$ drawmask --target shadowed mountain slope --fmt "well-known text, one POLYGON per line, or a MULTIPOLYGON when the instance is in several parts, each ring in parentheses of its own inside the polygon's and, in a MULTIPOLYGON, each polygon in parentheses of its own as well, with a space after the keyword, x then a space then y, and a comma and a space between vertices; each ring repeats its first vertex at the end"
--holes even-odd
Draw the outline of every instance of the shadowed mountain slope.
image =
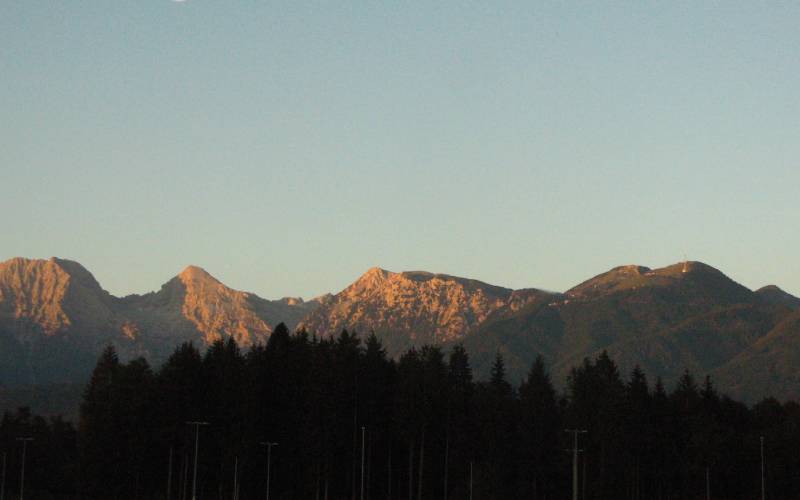
POLYGON ((757 290, 756 294, 760 296, 762 300, 768 303, 784 305, 792 309, 800 309, 800 298, 794 296, 786 292, 774 285, 768 285, 757 290))
MULTIPOLYGON (((520 380, 537 353, 543 355, 553 369, 555 381, 563 383, 571 368, 579 364, 584 357, 594 357, 605 349, 618 363, 625 374, 638 364, 651 376, 660 376, 668 383, 673 383, 687 367, 699 376, 709 373, 723 373, 723 367, 772 332, 792 310, 780 301, 770 301, 740 285, 710 266, 696 262, 687 262, 653 270, 640 266, 618 267, 580 284, 546 304, 538 303, 500 320, 483 324, 463 340, 468 351, 482 354, 474 358, 478 375, 488 373, 492 353, 499 351, 505 356, 512 381, 520 380)), ((780 383, 751 385, 749 395, 768 394, 784 397, 793 394, 780 383)), ((746 364, 755 365, 754 361, 742 360, 742 371, 746 364)), ((788 343, 776 341, 789 350, 794 350, 788 343)), ((758 369, 748 366, 744 373, 758 369)))
POLYGON ((713 373, 720 387, 724 387, 732 396, 752 400, 768 394, 777 396, 784 399, 800 400, 800 309, 786 317, 768 333, 759 339, 713 373))

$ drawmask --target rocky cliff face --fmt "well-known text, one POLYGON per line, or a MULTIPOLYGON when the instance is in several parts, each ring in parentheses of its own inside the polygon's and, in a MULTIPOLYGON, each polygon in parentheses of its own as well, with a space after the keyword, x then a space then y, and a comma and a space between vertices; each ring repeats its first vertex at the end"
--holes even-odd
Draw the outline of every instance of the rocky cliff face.
POLYGON ((119 298, 105 292, 91 274, 78 263, 60 259, 38 260, 15 258, 0 264, 0 347, 4 347, 4 366, 0 368, 0 383, 36 383, 83 377, 92 366, 97 353, 108 343, 114 344, 123 359, 141 355, 158 364, 181 342, 192 341, 201 346, 209 344, 217 339, 232 337, 243 347, 266 341, 274 326, 281 321, 293 329, 301 318, 319 305, 319 301, 304 302, 300 299, 265 300, 255 295, 231 289, 200 268, 191 265, 156 292, 119 298))
POLYGON ((398 354, 414 344, 456 342, 496 310, 508 306, 519 307, 528 299, 524 293, 516 294, 512 290, 487 284, 474 280, 424 272, 391 272, 378 268, 373 268, 312 313, 300 324, 310 332, 320 335, 337 335, 343 328, 363 334, 374 331, 384 344, 391 355, 398 354))
POLYGON ((54 336, 67 330, 75 323, 88 323, 94 325, 106 323, 112 314, 112 297, 103 291, 90 273, 77 263, 54 258, 46 261, 15 258, 0 264, 0 323, 15 332, 18 338, 22 339, 27 336, 54 336))
POLYGON ((272 330, 272 321, 278 318, 268 318, 264 309, 269 302, 256 296, 229 288, 199 267, 189 266, 162 287, 159 292, 142 296, 130 296, 125 299, 125 307, 120 310, 132 327, 145 324, 149 318, 159 318, 163 329, 177 333, 182 337, 192 337, 204 344, 210 344, 219 339, 232 337, 242 346, 247 347, 260 342, 265 342, 272 330))

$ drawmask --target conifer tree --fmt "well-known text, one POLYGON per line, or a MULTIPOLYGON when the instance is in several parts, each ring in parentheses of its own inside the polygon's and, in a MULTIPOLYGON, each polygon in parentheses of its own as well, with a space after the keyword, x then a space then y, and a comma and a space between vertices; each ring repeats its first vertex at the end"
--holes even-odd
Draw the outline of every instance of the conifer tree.
POLYGON ((515 429, 515 400, 512 388, 506 377, 504 359, 498 351, 492 368, 490 379, 487 384, 479 385, 478 398, 478 419, 480 432, 479 467, 482 494, 490 498, 506 498, 514 496, 516 449, 514 441, 515 429))
POLYGON ((474 394, 473 376, 468 355, 462 344, 458 344, 451 351, 448 359, 446 424, 445 437, 445 470, 443 476, 444 489, 448 497, 463 498, 467 496, 467 489, 469 474, 469 465, 475 455, 475 445, 474 440, 475 430, 473 392, 474 394))
POLYGON ((562 463, 558 436, 561 434, 559 412, 556 393, 545 367, 542 356, 537 356, 519 389, 520 405, 518 418, 519 448, 520 486, 519 495, 537 500, 555 496, 557 490, 552 478, 560 476, 558 468, 562 463))
POLYGON ((120 370, 120 363, 114 346, 108 345, 99 357, 83 396, 80 411, 80 421, 81 491, 89 498, 101 498, 111 492, 117 492, 123 481, 122 465, 124 461, 123 449, 120 440, 120 423, 117 419, 119 414, 117 398, 115 392, 120 370))

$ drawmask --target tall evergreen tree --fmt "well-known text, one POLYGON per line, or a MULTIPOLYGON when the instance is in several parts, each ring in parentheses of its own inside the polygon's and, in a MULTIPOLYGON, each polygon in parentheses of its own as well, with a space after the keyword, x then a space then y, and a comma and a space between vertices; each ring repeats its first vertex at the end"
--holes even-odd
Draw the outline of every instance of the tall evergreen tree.
POLYGON ((649 486, 653 480, 647 476, 652 467, 651 451, 653 446, 653 425, 652 400, 646 376, 637 364, 630 374, 630 378, 626 386, 626 408, 624 426, 625 446, 627 450, 629 467, 626 472, 627 478, 626 490, 628 498, 635 500, 643 498, 649 498, 649 486))
POLYGON ((519 390, 520 404, 518 420, 519 446, 520 487, 519 496, 536 500, 556 497, 559 490, 553 478, 559 477, 563 461, 558 437, 561 433, 559 411, 556 393, 541 356, 537 356, 519 390))
POLYGON ((480 432, 479 465, 480 490, 482 497, 494 499, 513 497, 515 493, 516 469, 514 465, 516 461, 515 452, 517 448, 514 444, 516 403, 512 387, 506 378, 503 356, 497 352, 488 383, 480 385, 477 394, 478 419, 480 432))
POLYGON ((467 353, 463 346, 459 344, 454 347, 449 354, 446 398, 447 404, 446 413, 447 422, 445 432, 445 469, 443 475, 443 497, 464 498, 468 496, 468 487, 470 463, 475 459, 475 447, 474 436, 476 432, 475 428, 473 395, 474 391, 472 371, 467 353))
POLYGON ((118 413, 118 399, 115 393, 116 384, 120 370, 120 363, 115 348, 109 345, 103 351, 92 373, 89 383, 85 389, 80 409, 80 423, 81 491, 89 498, 100 498, 115 497, 120 494, 120 487, 124 482, 122 467, 125 462, 124 452, 120 438, 120 423, 117 419, 118 413))

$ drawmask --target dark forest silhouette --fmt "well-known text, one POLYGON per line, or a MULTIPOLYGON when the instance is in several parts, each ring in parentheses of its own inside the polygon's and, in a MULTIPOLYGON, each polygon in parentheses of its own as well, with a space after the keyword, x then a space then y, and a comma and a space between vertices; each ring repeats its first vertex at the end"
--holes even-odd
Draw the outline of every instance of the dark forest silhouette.
POLYGON ((211 423, 199 429, 198 499, 253 499, 265 497, 267 454, 262 442, 272 442, 271 499, 360 499, 362 477, 365 499, 468 499, 471 477, 475 499, 566 499, 572 496, 572 438, 564 429, 580 429, 579 481, 580 499, 705 499, 708 478, 713 499, 754 499, 761 495, 760 437, 765 441, 767 499, 800 499, 800 404, 766 399, 751 408, 718 394, 709 378, 699 384, 687 371, 669 394, 658 380, 650 384, 641 369, 623 375, 605 353, 572 369, 563 394, 557 392, 540 357, 520 384, 507 380, 502 357, 498 353, 488 382, 474 382, 467 352, 459 345, 447 353, 432 345, 409 350, 397 360, 390 360, 375 335, 362 339, 345 331, 337 338, 315 338, 302 331, 293 335, 279 324, 266 344, 243 353, 233 340, 217 341, 203 354, 191 344, 182 344, 156 373, 143 358, 121 364, 112 346, 103 351, 85 391, 78 428, 58 418, 46 420, 23 409, 5 414, 0 425, 0 452, 7 451, 6 498, 16 498, 19 487, 21 436, 32 437, 27 453, 26 498, 164 499, 191 499, 195 430, 185 422, 199 420, 211 423))

